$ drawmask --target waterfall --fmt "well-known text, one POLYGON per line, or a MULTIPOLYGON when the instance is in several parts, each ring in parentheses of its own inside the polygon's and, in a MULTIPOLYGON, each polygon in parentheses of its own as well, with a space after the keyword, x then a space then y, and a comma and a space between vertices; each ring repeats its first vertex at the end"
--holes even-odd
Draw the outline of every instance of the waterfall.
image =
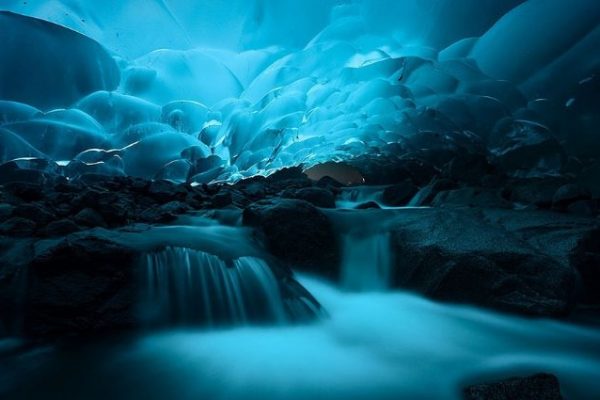
POLYGON ((162 251, 148 254, 144 257, 144 290, 141 311, 143 320, 151 325, 205 325, 209 326, 258 322, 285 322, 287 318, 279 284, 267 263, 259 258, 249 257, 242 257, 227 263, 217 256, 188 248, 170 247, 162 251))
POLYGON ((388 231, 368 234, 350 233, 343 236, 343 252, 341 274, 342 272, 342 285, 345 289, 361 291, 376 290, 383 290, 388 288, 390 284, 391 264, 390 235, 388 231))

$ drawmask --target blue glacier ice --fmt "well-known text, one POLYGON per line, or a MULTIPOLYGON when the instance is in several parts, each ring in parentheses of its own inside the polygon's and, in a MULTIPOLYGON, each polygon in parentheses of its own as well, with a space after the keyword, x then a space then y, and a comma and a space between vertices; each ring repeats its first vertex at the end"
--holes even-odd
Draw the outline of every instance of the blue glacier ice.
MULTIPOLYGON (((0 126, 2 130, 2 161, 33 156, 64 162, 86 162, 76 156, 93 148, 119 156, 106 172, 196 182, 229 182, 257 174, 265 175, 283 167, 301 165, 307 168, 329 161, 342 161, 389 151, 399 155, 412 152, 432 137, 463 137, 473 145, 482 145, 510 175, 525 176, 558 172, 569 157, 597 157, 600 153, 598 98, 600 63, 600 3, 593 0, 493 0, 430 0, 256 1, 234 0, 225 5, 207 0, 94 1, 76 0, 5 0, 0 7, 0 37, 5 45, 0 50, 0 126), (215 168, 197 167, 197 157, 219 159, 215 168), (524 156, 523 148, 537 148, 534 160, 524 156)), ((81 164, 73 165, 70 169, 80 171, 81 164)))

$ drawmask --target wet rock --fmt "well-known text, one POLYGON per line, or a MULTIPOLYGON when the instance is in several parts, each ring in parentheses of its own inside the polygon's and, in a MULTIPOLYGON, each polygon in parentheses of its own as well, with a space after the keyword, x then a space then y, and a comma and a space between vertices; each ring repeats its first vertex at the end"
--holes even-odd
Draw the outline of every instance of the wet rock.
POLYGON ((467 153, 456 157, 451 160, 447 167, 446 172, 447 177, 455 181, 458 181, 466 183, 470 185, 478 186, 482 184, 483 178, 487 175, 493 174, 496 172, 494 167, 490 164, 485 155, 481 154, 475 154, 467 153))
POLYGON ((598 202, 594 200, 580 200, 572 203, 568 206, 566 211, 571 214, 582 216, 592 217, 598 214, 598 202))
POLYGON ((405 205, 415 196, 419 189, 410 181, 408 180, 403 182, 396 185, 390 186, 384 190, 382 200, 387 205, 396 207, 405 205))
POLYGON ((30 204, 22 204, 16 207, 13 211, 14 216, 26 218, 35 222, 39 226, 47 225, 49 223, 53 221, 56 217, 53 213, 49 212, 43 205, 39 204, 32 203, 30 204))
POLYGON ((432 206, 438 207, 457 206, 477 207, 498 208, 511 208, 511 203, 502 198, 499 190, 478 188, 474 187, 467 187, 438 193, 432 202, 432 206))
POLYGON ((374 209, 381 209, 381 208, 378 203, 377 203, 373 201, 369 201, 364 203, 363 203, 356 206, 355 209, 361 210, 374 209))
MULTIPOLYGON (((395 259, 394 286, 416 291, 438 300, 474 304, 499 310, 529 315, 556 316, 566 315, 574 306, 576 293, 576 273, 570 265, 562 263, 554 256, 540 252, 524 239, 512 233, 503 225, 490 223, 479 210, 457 209, 414 209, 399 215, 392 234, 392 248, 395 259)), ((521 214, 508 210, 512 218, 519 219, 521 214)))
POLYGON ((42 230, 42 234, 49 236, 63 236, 81 230, 81 229, 76 223, 69 219, 62 219, 60 220, 54 221, 50 223, 42 230))
POLYGON ((8 171, 6 169, 0 173, 0 184, 17 183, 29 183, 41 185, 47 181, 47 174, 42 171, 38 170, 30 169, 16 169, 8 171))
POLYGON ((585 188, 579 185, 575 184, 567 184, 560 187, 556 192, 553 197, 552 204, 554 209, 564 210, 572 203, 583 200, 590 200, 592 197, 591 193, 585 188))
POLYGON ((543 178, 535 178, 519 179, 513 180, 507 184, 504 190, 503 196, 512 202, 525 205, 533 205, 540 208, 551 208, 554 196, 558 189, 567 183, 567 179, 562 177, 545 177, 543 178))
POLYGON ((12 182, 14 183, 5 184, 4 187, 6 191, 10 193, 24 201, 36 201, 42 199, 44 194, 44 189, 42 185, 34 183, 26 182, 12 182))
POLYGON ((325 208, 335 208, 335 197, 331 191, 326 189, 315 187, 308 188, 304 188, 295 190, 287 190, 282 193, 282 197, 286 198, 302 200, 306 201, 318 207, 325 208))
POLYGON ((340 188, 344 186, 344 184, 333 178, 329 176, 324 176, 317 181, 316 186, 328 189, 335 188, 340 188))
POLYGON ((335 277, 337 273, 339 258, 336 236, 330 221, 321 211, 311 204, 302 200, 282 199, 280 200, 267 200, 256 202, 245 209, 243 215, 243 223, 260 229, 266 245, 272 254, 288 264, 298 268, 319 272, 326 276, 335 277))
POLYGON ((139 219, 145 222, 154 223, 167 223, 172 221, 176 219, 178 215, 182 214, 190 210, 190 208, 187 204, 177 201, 173 201, 158 207, 152 207, 144 211, 139 215, 139 219))
POLYGON ((600 228, 587 232, 577 243, 570 254, 570 260, 572 264, 579 272, 581 276, 584 288, 584 301, 595 304, 600 304, 600 228))
POLYGON ((15 207, 9 204, 0 204, 0 222, 2 222, 9 218, 12 214, 15 207))
POLYGON ((233 198, 231 192, 222 190, 216 194, 212 197, 211 202, 213 208, 223 208, 228 206, 232 204, 233 202, 233 198))
POLYGON ((106 223, 100 214, 94 210, 90 208, 85 208, 77 213, 74 217, 74 221, 78 224, 89 227, 105 227, 106 223))
POLYGON ((171 181, 163 180, 158 180, 151 182, 148 188, 147 193, 158 202, 165 203, 169 201, 174 199, 174 196, 177 191, 177 185, 171 181))
POLYGON ((512 378, 493 383, 474 385, 469 387, 464 390, 464 400, 563 400, 559 382, 556 376, 544 373, 538 374, 526 377, 512 378))
POLYGON ((25 305, 24 335, 32 337, 45 338, 85 334, 96 334, 106 331, 116 331, 134 326, 133 307, 135 296, 133 273, 135 254, 133 250, 104 238, 77 235, 68 237, 50 246, 35 256, 29 267, 29 279, 25 305))
POLYGON ((18 237, 22 237, 31 236, 35 232, 36 226, 35 222, 25 218, 17 217, 13 217, 0 224, 0 235, 13 236, 18 237))
POLYGON ((416 207, 425 206, 430 204, 438 193, 449 190, 455 189, 457 185, 454 181, 446 178, 434 178, 432 182, 425 186, 420 189, 410 201, 408 205, 416 207))

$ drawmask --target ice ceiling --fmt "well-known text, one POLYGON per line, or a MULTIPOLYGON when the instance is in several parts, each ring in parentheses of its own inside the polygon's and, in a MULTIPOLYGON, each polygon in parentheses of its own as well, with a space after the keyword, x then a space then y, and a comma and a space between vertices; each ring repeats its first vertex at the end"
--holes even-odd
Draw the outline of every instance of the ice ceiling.
POLYGON ((59 168, 69 177, 92 173, 186 180, 192 182, 231 181, 287 166, 343 160, 366 154, 401 154, 431 146, 463 145, 484 147, 492 157, 515 148, 535 148, 536 159, 510 166, 515 174, 550 173, 559 168, 555 150, 580 157, 599 156, 600 2, 593 0, 285 0, 45 0, 1 0, 0 14, 0 162, 33 157, 57 161, 44 168, 59 168))

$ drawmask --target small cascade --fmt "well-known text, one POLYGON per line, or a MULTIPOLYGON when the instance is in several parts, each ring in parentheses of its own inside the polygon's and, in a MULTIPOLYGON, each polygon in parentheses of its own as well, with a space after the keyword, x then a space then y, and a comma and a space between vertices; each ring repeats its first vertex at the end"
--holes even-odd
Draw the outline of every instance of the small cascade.
POLYGON ((363 291, 384 290, 388 288, 390 284, 392 260, 390 245, 390 232, 379 232, 366 235, 355 233, 350 233, 343 236, 342 280, 342 286, 346 289, 354 291, 363 291))
POLYGON ((259 258, 249 257, 242 257, 227 263, 218 257, 201 251, 186 248, 170 247, 162 251, 148 254, 144 257, 144 290, 141 311, 142 319, 150 325, 157 326, 173 325, 180 326, 203 325, 208 326, 242 324, 257 322, 267 322, 284 323, 287 318, 279 284, 267 263, 259 258))

